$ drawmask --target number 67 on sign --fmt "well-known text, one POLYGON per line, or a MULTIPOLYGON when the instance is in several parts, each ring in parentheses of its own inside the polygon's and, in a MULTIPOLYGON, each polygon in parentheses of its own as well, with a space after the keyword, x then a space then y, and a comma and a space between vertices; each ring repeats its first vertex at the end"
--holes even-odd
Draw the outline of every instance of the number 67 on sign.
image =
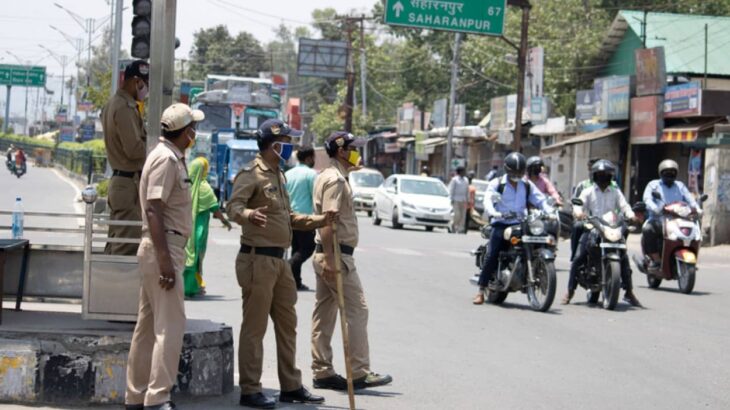
POLYGON ((385 15, 385 24, 436 30, 440 30, 484 35, 501 36, 504 32, 506 0, 386 0, 385 15))

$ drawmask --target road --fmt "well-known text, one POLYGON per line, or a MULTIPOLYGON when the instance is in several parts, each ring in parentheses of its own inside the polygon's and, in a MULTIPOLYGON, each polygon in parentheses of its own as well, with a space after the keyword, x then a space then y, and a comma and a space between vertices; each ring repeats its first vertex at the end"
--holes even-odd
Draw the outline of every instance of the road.
MULTIPOLYGON (((356 251, 356 259, 370 308, 370 345, 373 371, 393 374, 394 384, 357 395, 357 406, 364 409, 457 409, 495 408, 516 409, 612 409, 616 408, 647 409, 730 408, 730 369, 727 351, 730 338, 730 279, 726 271, 728 247, 703 248, 695 293, 686 296, 677 292, 675 282, 663 284, 660 290, 648 290, 643 274, 635 273, 636 293, 646 308, 638 309, 621 302, 615 312, 587 306, 582 289, 577 292, 574 305, 558 305, 567 285, 568 242, 561 243, 558 259, 558 295, 550 313, 535 313, 528 308, 525 294, 510 294, 504 306, 472 306, 471 301, 476 289, 467 281, 476 269, 468 252, 482 241, 476 231, 465 235, 448 235, 444 231, 428 233, 420 229, 393 230, 387 227, 376 227, 364 216, 360 218, 361 244, 356 251)), ((232 325, 237 340, 241 317, 240 291, 234 275, 234 260, 238 247, 238 233, 226 231, 214 220, 205 268, 208 296, 186 302, 187 317, 212 319, 232 325)), ((298 361, 306 386, 311 386, 310 331, 314 292, 299 293, 298 361)), ((30 171, 27 180, 59 187, 45 192, 49 200, 39 204, 64 204, 72 201, 72 191, 52 173, 30 171)), ((273 328, 266 335, 263 385, 268 393, 278 393, 273 328)), ((238 409, 238 389, 226 397, 180 401, 185 409, 238 409)), ((325 408, 347 408, 347 394, 317 390, 328 399, 325 408)), ((336 367, 344 372, 339 334, 335 336, 336 367)), ((314 285, 314 275, 309 263, 303 273, 305 284, 314 285)), ((0 193, 17 181, 0 177, 0 193)), ((17 186, 19 191, 29 192, 33 187, 29 184, 17 186)), ((638 249, 637 237, 630 238, 633 251, 638 249)), ((3 195, 2 207, 9 202, 3 195)), ((26 408, 9 405, 2 408, 26 408)))

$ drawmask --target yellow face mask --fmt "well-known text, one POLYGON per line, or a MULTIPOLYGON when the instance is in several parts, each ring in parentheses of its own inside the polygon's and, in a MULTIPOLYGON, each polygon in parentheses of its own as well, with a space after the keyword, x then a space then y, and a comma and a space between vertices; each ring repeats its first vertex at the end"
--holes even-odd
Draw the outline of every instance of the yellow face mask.
POLYGON ((361 158, 359 152, 356 150, 352 150, 349 152, 348 161, 349 163, 354 166, 358 166, 360 164, 360 160, 361 158))

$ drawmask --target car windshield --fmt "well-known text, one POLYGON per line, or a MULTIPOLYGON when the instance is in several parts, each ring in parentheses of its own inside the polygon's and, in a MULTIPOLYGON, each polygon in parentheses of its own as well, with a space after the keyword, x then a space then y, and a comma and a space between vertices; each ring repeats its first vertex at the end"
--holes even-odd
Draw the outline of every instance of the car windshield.
POLYGON ((443 184, 437 181, 429 180, 421 180, 403 179, 400 183, 402 193, 407 194, 428 195, 435 196, 448 197, 448 192, 443 184))
POLYGON ((217 129, 232 128, 231 123, 231 108, 224 105, 208 105, 204 104, 199 106, 199 109, 205 114, 205 118, 199 126, 202 129, 210 129, 215 128, 217 129))
POLYGON ((481 193, 486 191, 488 186, 488 183, 486 182, 474 182, 473 184, 478 192, 481 193))
POLYGON ((356 172, 350 174, 350 182, 353 186, 369 188, 374 188, 379 186, 383 181, 383 175, 375 173, 356 172))
POLYGON ((232 150, 231 153, 230 164, 228 174, 230 179, 234 178, 242 167, 256 158, 257 151, 251 150, 232 150))

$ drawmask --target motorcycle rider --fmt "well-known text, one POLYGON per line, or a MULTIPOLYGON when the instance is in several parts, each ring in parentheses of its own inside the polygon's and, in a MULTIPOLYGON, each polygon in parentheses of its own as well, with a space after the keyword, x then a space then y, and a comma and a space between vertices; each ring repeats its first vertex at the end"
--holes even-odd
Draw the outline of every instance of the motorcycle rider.
POLYGON ((484 204, 486 214, 492 218, 491 223, 492 227, 487 258, 483 264, 479 279, 479 291, 473 300, 473 304, 483 304, 485 299, 484 292, 489 285, 498 266, 500 252, 508 248, 508 242, 503 240, 504 229, 520 222, 513 217, 507 218, 507 214, 514 213, 521 216, 526 212, 528 204, 547 212, 552 212, 552 208, 547 202, 545 197, 533 183, 523 178, 526 170, 526 159, 521 153, 513 152, 504 159, 504 166, 505 176, 490 181, 485 195, 484 204), (495 204, 492 197, 500 194, 502 199, 495 204))
MULTIPOLYGON (((635 219, 635 215, 622 193, 612 181, 616 171, 614 164, 607 160, 602 159, 595 162, 591 168, 591 173, 593 184, 581 192, 580 197, 583 203, 583 207, 574 207, 573 211, 575 220, 584 219, 586 215, 599 217, 614 210, 619 210, 623 213, 625 218, 631 220, 635 219)), ((579 246, 571 265, 568 287, 568 291, 562 300, 562 304, 569 304, 577 287, 577 272, 586 263, 591 240, 591 231, 584 230, 580 238, 579 246)), ((621 276, 622 286, 625 290, 624 300, 633 306, 638 307, 642 306, 632 291, 631 272, 628 257, 625 253, 622 262, 622 271, 621 276)), ((624 226, 624 238, 628 229, 624 226)))
POLYGON ((538 156, 532 156, 527 159, 527 177, 543 194, 552 197, 558 207, 563 205, 561 196, 549 179, 545 173, 543 173, 544 161, 538 156))
POLYGON ((658 165, 658 171, 660 178, 652 181, 646 186, 643 197, 648 213, 648 218, 642 229, 642 249, 645 255, 649 257, 648 271, 656 271, 660 266, 660 256, 662 251, 663 241, 663 206, 675 202, 686 202, 696 212, 701 212, 700 207, 684 184, 680 181, 676 181, 678 170, 678 165, 674 160, 666 159, 658 165), (654 191, 661 195, 661 199, 655 199, 653 195, 654 191))

